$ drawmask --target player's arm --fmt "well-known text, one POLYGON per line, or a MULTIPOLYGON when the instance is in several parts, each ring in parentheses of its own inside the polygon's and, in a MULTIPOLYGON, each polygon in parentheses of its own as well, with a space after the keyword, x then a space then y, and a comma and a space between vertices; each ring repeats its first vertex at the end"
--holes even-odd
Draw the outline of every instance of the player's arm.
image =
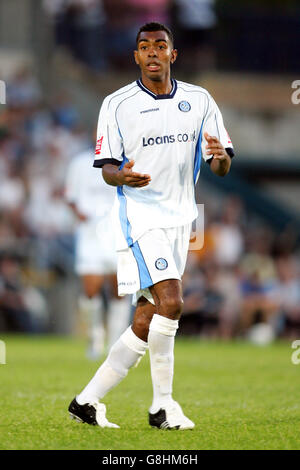
POLYGON ((224 125, 222 114, 213 98, 208 93, 207 97, 208 99, 206 112, 203 123, 203 128, 202 151, 203 159, 209 163, 212 172, 219 176, 224 176, 229 172, 231 165, 231 160, 234 156, 234 149, 229 135, 224 125))
POLYGON ((102 172, 103 178, 107 184, 114 186, 120 186, 125 185, 133 187, 142 187, 146 186, 150 183, 151 179, 150 175, 138 173, 132 171, 132 167, 134 166, 134 161, 132 160, 127 162, 121 170, 116 165, 107 163, 102 166, 102 172))
POLYGON ((148 185, 151 179, 149 175, 142 174, 133 171, 134 161, 129 161, 120 169, 123 159, 124 150, 123 141, 116 119, 116 113, 115 109, 111 104, 111 100, 108 96, 103 102, 100 110, 97 129, 97 140, 95 154, 95 158, 93 166, 97 168, 102 168, 102 175, 105 182, 110 185, 115 186, 120 186, 125 185, 140 188, 148 185))
POLYGON ((85 221, 89 218, 86 215, 79 211, 79 210, 74 202, 71 202, 67 201, 67 203, 70 208, 78 220, 83 221, 85 221))
POLYGON ((231 165, 231 159, 229 155, 222 144, 215 136, 211 136, 205 131, 204 136, 207 142, 206 149, 206 154, 213 157, 210 162, 209 160, 211 171, 219 176, 225 176, 229 172, 231 165))

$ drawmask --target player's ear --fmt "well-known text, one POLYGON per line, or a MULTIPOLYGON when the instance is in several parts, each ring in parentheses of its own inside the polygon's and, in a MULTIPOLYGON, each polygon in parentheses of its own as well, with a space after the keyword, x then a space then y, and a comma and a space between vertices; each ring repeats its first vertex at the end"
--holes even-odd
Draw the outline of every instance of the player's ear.
POLYGON ((138 55, 138 51, 136 50, 134 50, 134 58, 137 65, 139 65, 138 55))
POLYGON ((172 49, 171 54, 171 64, 173 64, 176 60, 178 53, 177 49, 172 49))

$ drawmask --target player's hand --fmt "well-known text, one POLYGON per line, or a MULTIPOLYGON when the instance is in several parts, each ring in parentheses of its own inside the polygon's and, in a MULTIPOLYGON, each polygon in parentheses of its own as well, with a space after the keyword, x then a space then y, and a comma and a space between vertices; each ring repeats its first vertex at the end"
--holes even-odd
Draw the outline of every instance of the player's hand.
POLYGON ((126 185, 132 187, 142 187, 146 186, 150 183, 151 179, 150 175, 133 172, 132 169, 134 165, 135 161, 131 160, 125 164, 123 168, 119 171, 118 176, 119 182, 120 180, 120 185, 126 185))
POLYGON ((78 212, 77 216, 80 221, 83 222, 87 221, 88 219, 88 218, 85 214, 78 212))
POLYGON ((212 155, 215 160, 223 161, 224 160, 228 160, 229 157, 225 149, 221 143, 216 137, 212 136, 211 136, 206 132, 205 131, 204 136, 205 138, 208 143, 206 146, 206 154, 208 155, 212 155))
POLYGON ((84 222, 88 220, 88 216, 87 216, 80 211, 74 203, 69 202, 68 204, 79 221, 84 222))

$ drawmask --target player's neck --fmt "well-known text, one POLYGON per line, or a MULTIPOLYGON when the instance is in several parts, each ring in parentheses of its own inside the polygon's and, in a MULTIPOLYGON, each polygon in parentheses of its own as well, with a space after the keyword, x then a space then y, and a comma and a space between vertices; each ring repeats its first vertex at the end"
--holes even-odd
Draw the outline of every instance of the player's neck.
POLYGON ((142 82, 144 86, 148 88, 151 92, 157 95, 161 95, 170 94, 172 90, 172 84, 171 79, 169 75, 164 79, 160 80, 152 80, 147 77, 144 75, 142 75, 142 82))

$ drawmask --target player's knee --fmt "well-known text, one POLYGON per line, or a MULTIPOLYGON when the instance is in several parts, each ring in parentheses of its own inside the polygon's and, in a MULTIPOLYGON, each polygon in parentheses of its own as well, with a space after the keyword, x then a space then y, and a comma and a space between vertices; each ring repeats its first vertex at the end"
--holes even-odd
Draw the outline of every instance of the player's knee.
POLYGON ((139 337, 145 341, 147 341, 148 333, 149 332, 150 320, 147 315, 139 314, 141 315, 136 315, 134 319, 132 328, 135 333, 139 337))
POLYGON ((171 319, 178 319, 180 316, 183 310, 183 304, 184 306, 183 300, 181 296, 177 296, 173 297, 170 297, 166 298, 161 301, 160 306, 161 313, 171 319))
POLYGON ((95 297, 95 296, 99 294, 99 291, 95 289, 92 287, 87 288, 86 286, 85 290, 85 294, 87 298, 91 299, 95 297))

